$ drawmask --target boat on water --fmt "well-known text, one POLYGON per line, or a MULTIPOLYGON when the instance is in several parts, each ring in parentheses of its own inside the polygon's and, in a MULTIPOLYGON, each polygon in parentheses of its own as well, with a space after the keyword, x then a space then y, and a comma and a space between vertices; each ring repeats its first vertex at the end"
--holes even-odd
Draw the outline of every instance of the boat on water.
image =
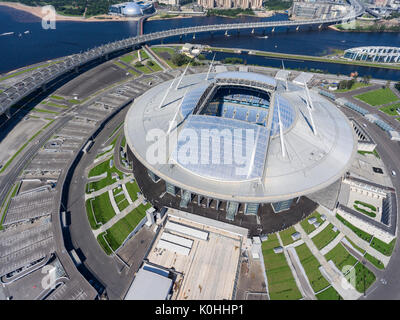
POLYGON ((0 36, 12 35, 15 33, 13 32, 8 32, 0 34, 0 36))
POLYGON ((30 32, 31 31, 27 30, 23 33, 25 34, 29 34, 30 32))

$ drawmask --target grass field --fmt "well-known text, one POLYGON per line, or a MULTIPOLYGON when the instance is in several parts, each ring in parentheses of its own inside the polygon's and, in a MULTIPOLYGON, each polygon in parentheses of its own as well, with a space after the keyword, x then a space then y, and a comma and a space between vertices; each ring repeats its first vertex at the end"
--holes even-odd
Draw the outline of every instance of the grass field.
POLYGON ((121 179, 123 178, 123 174, 113 165, 110 169, 110 160, 114 160, 113 156, 111 158, 102 162, 98 165, 90 170, 88 177, 93 177, 98 176, 106 172, 107 172, 107 177, 104 178, 98 181, 90 182, 88 183, 87 188, 87 193, 91 190, 93 190, 97 191, 102 189, 109 185, 110 185, 116 182, 116 181, 117 180, 112 178, 113 173, 119 174, 118 175, 120 180, 121 179))
POLYGON ((369 243, 371 241, 372 237, 373 236, 360 229, 356 227, 350 223, 338 214, 336 214, 337 219, 342 222, 342 223, 353 231, 357 236, 366 241, 369 243))
POLYGON ((367 253, 364 256, 367 260, 373 264, 376 268, 380 269, 384 269, 384 264, 378 259, 371 255, 367 253))
POLYGON ((397 104, 394 104, 380 108, 379 110, 380 110, 385 113, 391 116, 396 116, 400 115, 398 114, 396 109, 399 108, 400 108, 400 103, 395 103, 397 104))
POLYGON ((293 226, 289 228, 280 232, 279 233, 280 236, 283 244, 285 246, 294 242, 294 241, 291 236, 292 234, 296 232, 295 228, 293 226))
POLYGON ((343 270, 344 265, 345 266, 354 266, 357 262, 358 260, 347 251, 341 243, 339 243, 330 251, 325 255, 325 258, 329 261, 331 259, 339 270, 343 270))
POLYGON ((316 295, 317 299, 320 300, 343 300, 343 299, 331 285, 330 287, 316 295))
POLYGON ((345 237, 350 243, 354 248, 362 254, 364 254, 366 251, 358 246, 352 241, 347 237, 345 237))
POLYGON ((317 292, 329 286, 329 282, 325 279, 319 270, 320 265, 319 263, 305 243, 301 245, 294 248, 295 249, 308 278, 314 292, 317 292))
POLYGON ((131 212, 123 218, 116 222, 112 227, 108 229, 106 233, 105 238, 111 247, 114 251, 118 249, 128 236, 145 216, 145 211, 152 206, 149 202, 145 205, 141 204, 131 212))
POLYGON ((101 225, 102 224, 97 224, 96 222, 92 208, 91 199, 88 199, 85 203, 85 205, 86 211, 91 228, 94 230, 98 229, 101 225))
POLYGON ((334 92, 342 93, 340 92, 346 92, 354 90, 365 87, 369 86, 371 84, 366 84, 362 82, 355 82, 350 89, 339 89, 334 92))
POLYGON ((301 226, 307 234, 309 234, 316 229, 314 225, 308 223, 308 219, 314 217, 316 218, 318 222, 322 224, 323 222, 320 215, 317 211, 316 211, 302 221, 300 223, 301 226))
POLYGON ((110 220, 114 215, 115 217, 115 213, 110 201, 108 192, 106 192, 94 198, 92 202, 93 212, 96 218, 97 222, 104 224, 110 220))
POLYGON ((290 268, 287 263, 284 253, 275 254, 272 249, 280 245, 276 234, 270 234, 268 240, 262 243, 262 249, 268 282, 269 293, 271 300, 297 300, 303 298, 297 286, 290 268))
POLYGON ((171 60, 172 55, 175 53, 175 50, 171 48, 165 47, 152 47, 151 49, 154 53, 162 58, 170 67, 174 68, 178 68, 171 60), (169 56, 168 60, 163 53, 167 53, 169 56))
POLYGON ((136 181, 136 179, 133 183, 131 182, 126 183, 125 185, 129 195, 130 196, 132 201, 138 200, 137 199, 137 192, 140 192, 139 186, 138 185, 136 181))
POLYGON ((102 232, 97 236, 97 240, 100 245, 108 256, 109 255, 113 252, 112 251, 110 247, 104 237, 106 233, 107 232, 102 232))
POLYGON ((371 242, 370 245, 372 247, 383 254, 387 256, 391 256, 392 253, 394 248, 396 239, 394 239, 389 243, 388 244, 374 237, 371 242))
POLYGON ((311 239, 319 250, 323 248, 338 236, 340 232, 339 230, 334 231, 332 226, 334 225, 330 224, 311 239))
POLYGON ((377 90, 369 91, 367 92, 356 96, 354 97, 372 106, 377 106, 387 104, 399 100, 399 98, 394 94, 390 88, 382 88, 377 90))

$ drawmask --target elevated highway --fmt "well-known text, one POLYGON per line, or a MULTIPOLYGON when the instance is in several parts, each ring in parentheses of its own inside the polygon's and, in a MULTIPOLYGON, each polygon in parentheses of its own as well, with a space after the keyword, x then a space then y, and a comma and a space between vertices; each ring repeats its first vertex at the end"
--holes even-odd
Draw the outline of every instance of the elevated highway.
POLYGON ((60 59, 63 61, 46 67, 37 69, 34 73, 0 93, 0 115, 4 113, 9 114, 10 107, 17 103, 22 99, 39 89, 45 90, 47 85, 53 81, 69 73, 77 71, 83 66, 99 59, 108 59, 110 55, 129 50, 147 43, 153 41, 175 36, 208 32, 237 30, 284 27, 295 27, 298 31, 300 27, 309 26, 317 26, 320 28, 332 24, 349 22, 353 20, 364 13, 364 6, 357 0, 349 0, 351 5, 345 15, 329 19, 302 20, 294 21, 274 21, 247 23, 241 23, 210 25, 173 29, 147 34, 143 34, 143 19, 139 23, 139 35, 110 43, 88 50, 82 53, 76 54, 60 59))

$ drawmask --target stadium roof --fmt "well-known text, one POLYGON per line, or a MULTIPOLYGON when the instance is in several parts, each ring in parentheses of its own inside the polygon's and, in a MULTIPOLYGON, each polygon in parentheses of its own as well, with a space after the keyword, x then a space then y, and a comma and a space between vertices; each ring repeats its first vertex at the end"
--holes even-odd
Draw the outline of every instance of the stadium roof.
POLYGON ((253 81, 257 81, 266 83, 272 86, 276 86, 276 80, 268 76, 262 74, 246 72, 222 72, 224 73, 220 73, 216 74, 215 78, 218 79, 239 79, 253 81))
MULTIPOLYGON (((128 144, 134 155, 150 170, 164 180, 185 190, 218 199, 242 202, 271 202, 280 201, 315 192, 329 186, 345 173, 355 156, 357 147, 357 140, 350 123, 343 113, 329 101, 315 92, 310 90, 311 104, 303 87, 291 84, 289 92, 279 85, 272 94, 268 108, 241 105, 235 106, 235 111, 218 116, 192 113, 203 92, 215 79, 227 76, 243 79, 262 81, 268 84, 278 84, 275 80, 267 76, 248 72, 225 72, 211 76, 208 81, 205 74, 194 74, 185 76, 177 90, 171 89, 161 109, 160 104, 173 80, 165 82, 148 90, 145 94, 137 98, 126 116, 125 129, 128 144), (154 147, 153 131, 168 133, 166 148, 166 161, 159 163, 148 158, 154 147), (247 166, 233 161, 239 152, 234 152, 232 158, 226 157, 219 163, 200 160, 222 158, 222 151, 229 147, 233 150, 241 145, 247 166), (201 135, 203 129, 227 131, 234 139, 225 145, 220 138, 220 145, 215 144, 217 134, 208 138, 201 135), (242 131, 253 130, 252 138, 254 142, 249 150, 248 144, 243 146, 244 138, 234 133, 238 129, 242 131), (255 113, 268 117, 263 121, 256 121, 255 113), (191 134, 199 137, 198 144, 193 143, 190 139, 191 134), (178 125, 169 125, 174 118, 178 125), (211 154, 204 154, 204 150, 209 150, 211 154)), ((225 103, 228 109, 230 103, 225 103)))

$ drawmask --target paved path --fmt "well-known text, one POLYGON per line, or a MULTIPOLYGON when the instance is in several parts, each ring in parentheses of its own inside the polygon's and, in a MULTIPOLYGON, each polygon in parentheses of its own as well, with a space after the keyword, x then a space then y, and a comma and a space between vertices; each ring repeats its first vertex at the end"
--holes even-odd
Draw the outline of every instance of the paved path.
POLYGON ((291 248, 286 249, 289 257, 293 265, 295 271, 300 283, 305 296, 305 299, 310 300, 316 300, 315 294, 309 282, 309 280, 307 276, 299 258, 295 249, 295 248, 291 247, 291 248))
POLYGON ((130 196, 125 184, 122 184, 122 187, 125 197, 129 204, 132 204, 133 202, 130 196))
POLYGON ((321 254, 324 255, 325 255, 330 251, 344 238, 344 234, 340 233, 333 239, 333 240, 320 250, 321 254))
POLYGON ((114 197, 113 193, 113 189, 109 190, 108 189, 108 193, 110 201, 110 202, 116 215, 119 215, 120 213, 120 211, 114 197))
POLYGON ((133 179, 133 175, 130 175, 108 186, 97 191, 93 192, 89 194, 85 194, 85 201, 92 198, 96 197, 104 193, 114 189, 114 188, 118 187, 118 185, 127 183, 128 182, 133 179))
POLYGON ((284 247, 281 239, 279 233, 276 233, 278 239, 281 247, 284 248, 283 251, 284 254, 288 265, 290 268, 294 278, 297 286, 303 298, 308 299, 306 300, 311 299, 308 297, 308 293, 303 287, 302 282, 299 278, 296 269, 293 264, 287 251, 284 247))
POLYGON ((341 295, 343 299, 348 300, 356 300, 362 295, 354 289, 352 289, 347 286, 344 289, 342 286, 343 281, 347 281, 342 275, 337 273, 328 262, 324 256, 320 252, 301 226, 297 224, 293 227, 301 234, 302 238, 315 257, 321 265, 335 290, 341 295))
POLYGON ((316 209, 321 213, 322 212, 326 214, 327 220, 337 227, 343 234, 358 246, 362 249, 366 250, 370 254, 378 259, 382 261, 385 266, 389 263, 390 257, 384 255, 370 246, 368 242, 365 241, 360 238, 350 229, 344 225, 341 221, 337 219, 334 213, 333 213, 324 207, 320 206, 316 209))
POLYGON ((312 238, 315 236, 323 230, 329 225, 329 222, 328 221, 324 221, 322 224, 308 235, 311 239, 312 238))
POLYGON ((121 214, 117 214, 112 218, 105 224, 103 224, 100 228, 96 230, 92 230, 95 237, 97 238, 97 237, 100 233, 104 232, 113 225, 128 214, 137 207, 144 201, 144 197, 141 195, 138 199, 126 208, 119 213, 121 214))

